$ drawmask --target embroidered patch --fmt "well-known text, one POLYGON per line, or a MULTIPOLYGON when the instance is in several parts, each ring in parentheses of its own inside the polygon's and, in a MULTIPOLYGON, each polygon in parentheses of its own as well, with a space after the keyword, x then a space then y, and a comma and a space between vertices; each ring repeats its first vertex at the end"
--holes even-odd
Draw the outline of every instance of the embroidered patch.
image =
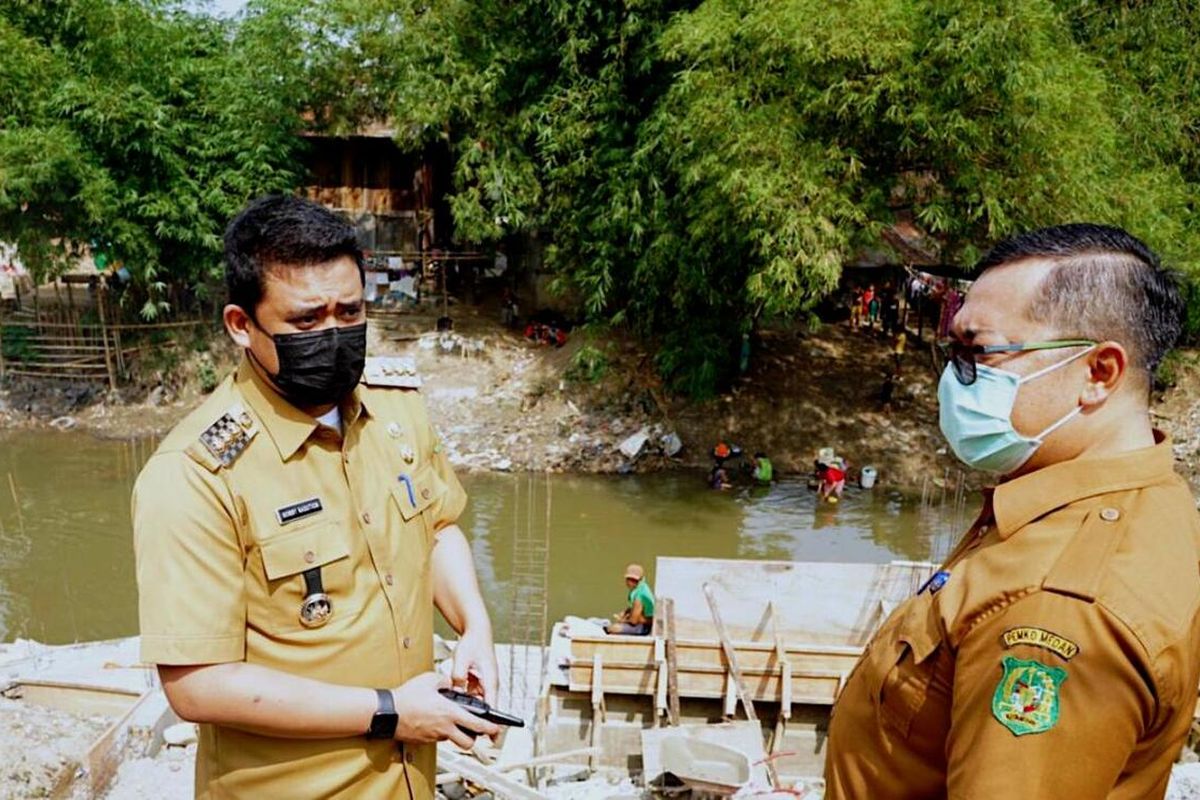
POLYGON ((1007 630, 1001 637, 1003 645, 1008 648, 1018 645, 1030 645, 1047 649, 1068 661, 1079 652, 1079 646, 1072 641, 1044 629, 1033 627, 1018 627, 1007 630))
POLYGON ((1059 667, 1049 667, 1037 661, 1020 659, 1006 655, 1002 660, 1003 673, 992 700, 992 715, 1016 736, 1040 733, 1050 730, 1059 720, 1061 684, 1067 677, 1067 671, 1059 667))
POLYGON ((324 510, 322 504, 319 498, 312 498, 294 504, 277 509, 276 513, 279 524, 284 525, 306 517, 324 510))

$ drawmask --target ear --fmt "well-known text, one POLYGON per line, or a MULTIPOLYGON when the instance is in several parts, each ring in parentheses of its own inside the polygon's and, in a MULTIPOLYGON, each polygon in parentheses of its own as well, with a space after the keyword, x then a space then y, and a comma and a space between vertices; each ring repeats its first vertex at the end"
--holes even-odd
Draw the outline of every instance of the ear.
POLYGON ((250 328, 252 322, 249 316, 243 308, 237 305, 229 304, 223 308, 223 320, 226 330, 232 341, 242 349, 249 349, 251 345, 250 328))
POLYGON ((1128 356, 1122 345, 1111 340, 1100 343, 1085 361, 1089 370, 1087 383, 1080 397, 1080 402, 1085 408, 1098 405, 1115 393, 1126 377, 1128 369, 1128 356))

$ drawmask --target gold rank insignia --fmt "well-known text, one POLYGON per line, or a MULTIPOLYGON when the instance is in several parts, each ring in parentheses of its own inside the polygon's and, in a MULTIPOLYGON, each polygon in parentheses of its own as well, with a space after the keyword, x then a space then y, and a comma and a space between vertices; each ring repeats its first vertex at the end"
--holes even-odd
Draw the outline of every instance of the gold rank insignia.
POLYGON ((224 466, 228 466, 234 462, 258 432, 258 428, 253 419, 241 404, 234 404, 200 434, 200 441, 209 452, 224 466))
POLYGON ((392 387, 410 389, 416 389, 421 387, 422 381, 416 370, 415 363, 412 359, 396 357, 375 357, 367 359, 363 373, 362 381, 370 386, 392 387))

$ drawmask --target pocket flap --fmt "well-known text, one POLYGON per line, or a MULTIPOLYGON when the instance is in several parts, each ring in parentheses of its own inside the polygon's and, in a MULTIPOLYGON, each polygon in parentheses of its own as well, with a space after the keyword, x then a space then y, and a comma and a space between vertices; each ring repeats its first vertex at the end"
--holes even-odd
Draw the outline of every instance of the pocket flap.
POLYGON ((266 575, 270 581, 301 573, 314 567, 319 567, 349 556, 348 546, 342 538, 336 535, 331 524, 322 524, 266 540, 260 544, 266 575))
POLYGON ((407 522, 441 498, 448 489, 431 465, 425 464, 412 473, 403 473, 395 479, 391 491, 403 518, 407 522))
POLYGON ((925 594, 917 602, 913 602, 900 626, 896 638, 908 645, 912 653, 914 663, 920 664, 934 652, 942 641, 942 635, 931 595, 925 594))

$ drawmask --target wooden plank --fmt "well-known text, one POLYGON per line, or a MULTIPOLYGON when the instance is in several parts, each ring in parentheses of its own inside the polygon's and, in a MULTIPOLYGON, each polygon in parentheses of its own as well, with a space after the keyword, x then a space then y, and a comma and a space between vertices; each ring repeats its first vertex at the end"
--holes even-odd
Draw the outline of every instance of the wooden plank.
POLYGON ((97 304, 99 316, 102 342, 104 349, 104 360, 106 365, 109 388, 115 391, 117 387, 116 374, 113 360, 109 351, 109 342, 106 327, 106 289, 107 285, 105 281, 100 281, 97 297, 97 304))
POLYGON ((935 565, 907 562, 887 564, 829 563, 662 557, 656 560, 655 594, 675 600, 677 637, 681 638, 711 638, 712 621, 701 587, 707 582, 720 593, 723 617, 731 640, 767 642, 770 636, 764 614, 767 603, 777 598, 805 597, 807 602, 782 604, 777 608, 779 629, 785 642, 797 641, 858 647, 866 643, 870 623, 881 599, 899 603, 913 594, 921 579, 936 569, 935 565))
MULTIPOLYGON (((792 673, 791 703, 830 705, 836 697, 839 681, 845 673, 830 672, 822 675, 792 673)), ((604 691, 609 694, 638 695, 652 696, 656 690, 655 672, 651 670, 623 669, 617 665, 605 664, 604 669, 604 691)), ((726 671, 678 672, 678 690, 680 698, 696 698, 719 699, 724 697, 726 671)), ((778 703, 782 693, 779 672, 742 673, 754 702, 778 703)), ((592 690, 591 670, 588 666, 576 665, 569 668, 567 689, 571 691, 586 693, 592 690)))
POLYGON ((598 767, 601 754, 600 743, 601 732, 606 719, 604 700, 604 677, 602 656, 598 654, 594 658, 592 669, 591 701, 592 709, 592 718, 589 745, 596 750, 589 760, 589 768, 594 773, 598 767))
MULTIPOLYGON (((640 662, 649 666, 653 664, 653 642, 645 637, 573 637, 569 645, 572 660, 589 661, 597 653, 602 654, 606 662, 640 662)), ((863 653, 860 647, 825 646, 785 642, 786 656, 796 670, 840 668, 852 667, 863 653)), ((680 669, 710 667, 724 669, 725 659, 719 642, 715 640, 686 640, 676 639, 675 650, 680 669)), ((739 660, 743 669, 776 669, 778 663, 774 643, 734 641, 739 660)))
POLYGON ((531 767, 557 763, 580 757, 591 757, 599 754, 597 748, 591 747, 584 747, 535 757, 520 761, 507 764, 497 764, 495 769, 502 772, 514 771, 531 767))
POLYGON ((654 723, 656 727, 660 725, 661 718, 667 715, 667 686, 668 678, 665 654, 665 644, 661 638, 655 637, 656 686, 654 723))
POLYGON ((438 756, 439 767, 447 769, 460 775, 465 779, 492 792, 498 797, 510 798, 514 800, 549 800, 547 796, 492 769, 471 758, 439 747, 438 756))
POLYGON ((757 720, 752 698, 743 679, 738 663, 736 651, 729 637, 721 616, 711 584, 705 583, 702 589, 709 604, 713 621, 728 663, 729 672, 733 679, 746 716, 750 720, 757 720))
POLYGON ((680 721, 680 698, 678 680, 678 670, 674 613, 674 601, 670 598, 662 598, 661 603, 665 617, 666 635, 668 723, 672 726, 678 726, 680 721))
POLYGON ((153 692, 145 692, 125 714, 106 729, 88 751, 84 761, 87 766, 87 777, 92 797, 102 797, 107 790, 129 748, 131 720, 141 706, 148 701, 153 692))
POLYGON ((118 717, 124 714, 139 701, 139 693, 56 681, 21 681, 5 690, 4 695, 29 703, 85 716, 103 716, 118 717))

